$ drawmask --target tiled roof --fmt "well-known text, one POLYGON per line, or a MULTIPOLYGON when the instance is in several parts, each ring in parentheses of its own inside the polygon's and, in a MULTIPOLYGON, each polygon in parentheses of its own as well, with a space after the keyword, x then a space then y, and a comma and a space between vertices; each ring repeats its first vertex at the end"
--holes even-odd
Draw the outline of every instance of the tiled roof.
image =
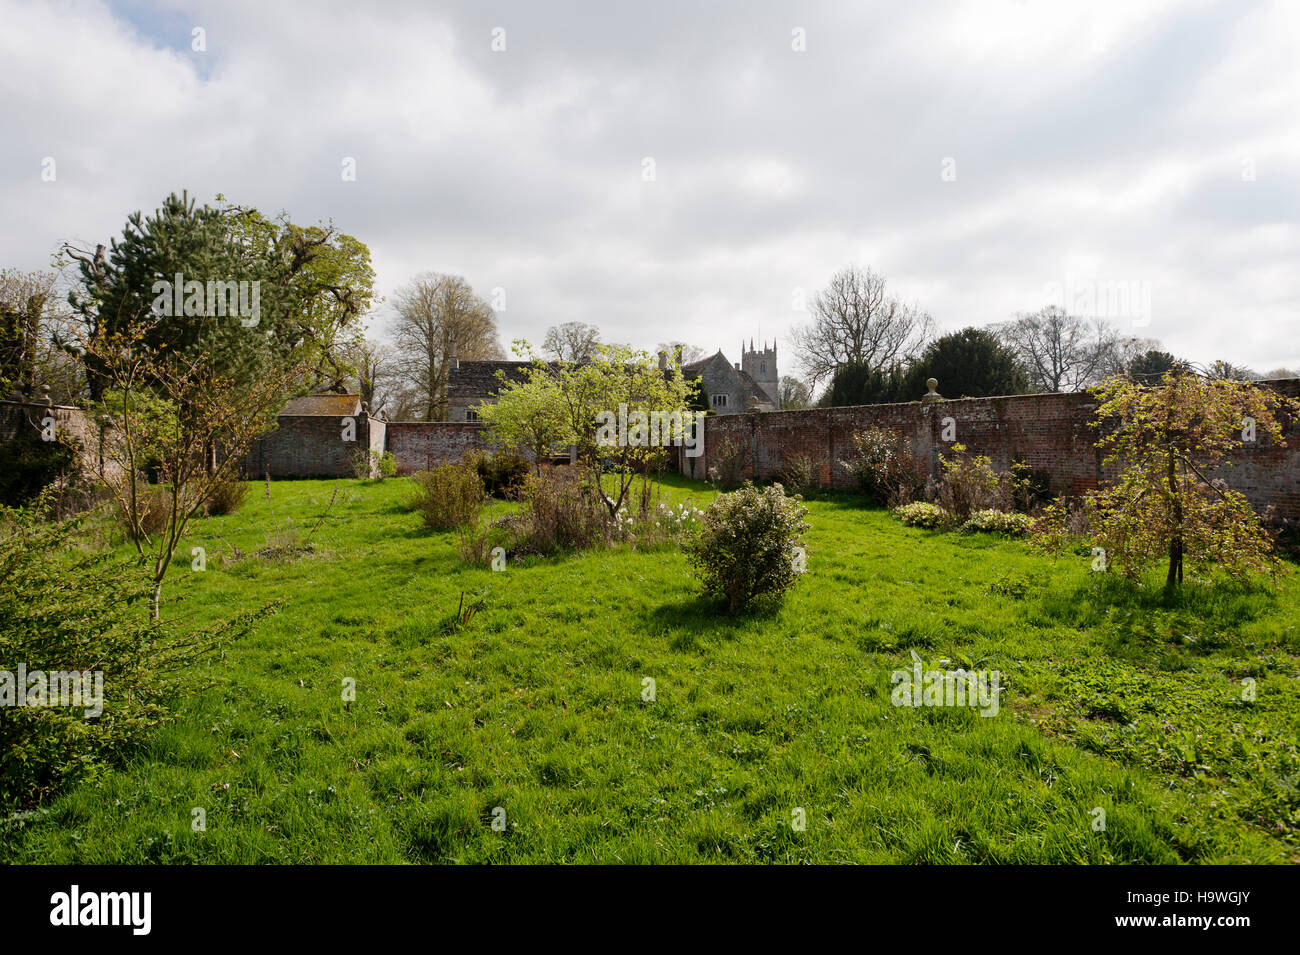
POLYGON ((332 416, 339 417, 360 414, 361 402, 360 396, 352 394, 323 393, 304 396, 290 400, 280 414, 282 416, 332 416))
POLYGON ((459 362, 459 367, 451 369, 448 376, 448 396, 453 404, 478 400, 497 391, 502 383, 497 373, 502 370, 508 380, 520 381, 526 379, 525 370, 533 364, 527 361, 489 360, 468 360, 459 362))

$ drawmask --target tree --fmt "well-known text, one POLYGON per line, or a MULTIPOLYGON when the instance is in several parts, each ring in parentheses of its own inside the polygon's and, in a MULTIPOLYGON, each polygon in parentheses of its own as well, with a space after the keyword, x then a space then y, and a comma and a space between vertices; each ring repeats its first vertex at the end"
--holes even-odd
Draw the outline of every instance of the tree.
POLYGON ((904 392, 919 399, 926 393, 926 380, 932 377, 938 379, 940 392, 950 398, 1010 395, 1027 393, 1029 386, 1028 379, 1014 352, 1001 343, 996 335, 986 329, 969 328, 940 337, 930 344, 905 376, 904 392))
POLYGON ((910 401, 918 399, 922 395, 909 393, 907 377, 898 365, 885 369, 877 369, 857 364, 846 364, 836 371, 822 401, 823 406, 834 407, 910 401))
MULTIPOLYGON (((1116 563, 1127 577, 1137 578, 1156 561, 1167 560, 1166 587, 1182 584, 1185 561, 1214 563, 1231 577, 1242 580, 1252 573, 1277 570, 1279 562, 1272 552, 1272 541, 1246 497, 1212 476, 1225 463, 1229 453, 1262 438, 1284 445, 1279 415, 1297 415, 1300 405, 1277 392, 1244 381, 1207 379, 1182 367, 1166 372, 1157 387, 1145 386, 1119 376, 1107 380, 1096 392, 1100 403, 1094 419, 1102 435, 1096 445, 1104 452, 1103 467, 1118 473, 1105 487, 1086 496, 1095 513, 1091 530, 1108 563, 1116 563)), ((1047 522, 1050 541, 1063 538, 1064 508, 1053 509, 1047 522)))
POLYGON ((498 340, 495 314, 486 301, 477 296, 463 277, 425 272, 395 294, 397 313, 395 339, 398 374, 411 392, 418 416, 428 421, 445 419, 448 411, 447 386, 453 353, 458 360, 483 360, 504 358, 504 352, 498 340))
POLYGON ((1244 366, 1236 365, 1226 360, 1216 360, 1211 363, 1206 370, 1207 377, 1214 379, 1246 381, 1260 380, 1263 376, 1244 366))
POLYGON ((656 351, 664 351, 671 360, 677 361, 679 364, 686 365, 709 357, 710 353, 704 348, 680 341, 671 341, 657 344, 656 351))
POLYGON ((0 397, 7 397, 12 389, 18 389, 30 396, 36 392, 39 365, 42 348, 41 336, 52 299, 52 292, 55 276, 47 272, 24 272, 13 269, 0 270, 0 397))
POLYGON ((1285 379, 1294 378, 1300 378, 1300 370, 1295 370, 1284 367, 1279 367, 1270 370, 1262 376, 1263 380, 1285 379))
POLYGON ((825 289, 817 294, 810 309, 814 321, 794 332, 793 342, 796 355, 813 387, 844 365, 849 364, 881 369, 910 360, 932 335, 933 322, 929 315, 888 295, 885 279, 872 270, 848 267, 835 274, 825 289))
POLYGON ((798 378, 790 375, 781 376, 778 388, 779 406, 782 410, 795 410, 809 408, 813 406, 812 394, 807 384, 798 378))
POLYGON ((1158 383, 1168 371, 1187 367, 1185 363, 1168 352, 1153 349, 1134 356, 1125 369, 1123 373, 1138 383, 1158 383))
POLYGON ((520 379, 510 379, 499 373, 502 383, 495 402, 484 402, 479 405, 479 418, 489 426, 494 438, 505 448, 526 450, 532 454, 536 473, 541 474, 541 463, 551 448, 564 442, 570 434, 569 423, 564 413, 563 397, 560 393, 561 385, 551 367, 536 358, 520 379))
POLYGON ((63 343, 84 362, 91 400, 101 400, 111 372, 99 364, 98 349, 78 348, 75 340, 93 345, 129 329, 148 349, 203 352, 224 375, 253 378, 275 365, 307 368, 305 385, 340 375, 334 349, 373 301, 373 271, 367 246, 329 226, 297 227, 284 214, 271 221, 254 209, 228 204, 218 195, 219 206, 198 205, 184 193, 168 195, 162 206, 148 217, 138 211, 129 216, 121 236, 91 252, 65 244, 62 254, 77 267, 77 285, 68 297, 80 329, 63 343))
POLYGON ((543 352, 552 359, 565 362, 580 362, 589 359, 600 342, 600 331, 596 326, 574 321, 551 327, 547 330, 543 344, 543 352))
POLYGON ((377 414, 382 411, 392 396, 392 378, 395 368, 395 356, 392 347, 385 343, 361 338, 343 351, 342 358, 351 372, 351 378, 361 399, 367 406, 371 414, 377 414))
POLYGON ((106 433, 93 475, 115 500, 126 521, 139 557, 148 559, 152 593, 152 618, 159 619, 162 586, 178 546, 189 524, 217 487, 239 478, 241 463, 256 438, 274 428, 275 415, 283 406, 301 368, 278 363, 254 378, 232 378, 224 374, 216 357, 200 351, 181 351, 146 345, 146 331, 129 328, 82 342, 85 351, 105 372, 104 400, 94 408, 106 433), (147 525, 141 473, 147 466, 157 469, 161 517, 152 533, 147 525))
POLYGON ((1108 359, 1117 339, 1114 329, 1103 321, 1089 322, 1067 313, 1057 306, 1048 306, 1035 313, 1020 313, 1015 320, 993 327, 999 337, 1016 355, 1028 377, 1030 388, 1044 392, 1079 391, 1087 386, 1098 383, 1104 378, 1108 359))

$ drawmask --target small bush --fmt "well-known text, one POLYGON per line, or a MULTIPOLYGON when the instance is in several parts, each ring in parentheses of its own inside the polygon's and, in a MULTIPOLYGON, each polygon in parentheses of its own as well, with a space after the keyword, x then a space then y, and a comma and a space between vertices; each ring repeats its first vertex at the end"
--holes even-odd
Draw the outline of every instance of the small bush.
POLYGON ((44 442, 37 431, 22 427, 11 441, 0 441, 0 505, 15 507, 27 505, 46 487, 62 478, 76 477, 78 470, 76 449, 62 440, 44 442))
POLYGON ((988 456, 974 456, 967 454, 964 444, 956 443, 951 446, 951 453, 941 459, 942 475, 937 487, 937 502, 957 520, 964 521, 975 511, 988 509, 1009 510, 1011 505, 1011 484, 1008 478, 995 472, 988 456))
POLYGON ((946 527, 953 523, 953 517, 947 510, 938 505, 927 502, 920 501, 896 507, 892 512, 907 526, 931 529, 938 529, 946 527))
POLYGON ((972 513, 960 529, 964 532, 983 532, 1020 536, 1030 533, 1034 520, 1026 514, 1017 512, 1006 512, 990 509, 984 509, 972 513))
POLYGON ((587 485, 580 472, 567 466, 543 467, 540 474, 529 474, 524 486, 523 495, 526 505, 523 521, 526 548, 533 553, 548 554, 563 550, 583 548, 608 541, 610 530, 607 511, 594 490, 587 485))
MULTIPOLYGON (((33 674, 82 674, 82 705, 57 705, 48 697, 39 705, 17 705, 0 708, 0 818, 38 803, 100 765, 121 760, 170 718, 174 701, 208 682, 210 675, 202 665, 211 652, 242 633, 271 608, 194 633, 148 620, 152 586, 134 563, 105 551, 86 553, 76 546, 83 533, 79 521, 42 521, 35 511, 0 510, 0 666, 11 671, 24 664, 30 681, 33 674)), ((30 682, 9 686, 31 704, 30 682)))
POLYGON ((803 494, 817 486, 818 470, 817 460, 813 455, 802 452, 793 452, 788 454, 783 454, 780 474, 781 484, 795 494, 803 494))
POLYGON ((757 598, 779 600, 803 572, 804 556, 802 534, 810 526, 803 520, 807 512, 797 497, 787 497, 781 484, 775 484, 760 490, 748 482, 739 490, 716 497, 704 513, 699 530, 684 547, 688 559, 700 579, 704 593, 725 599, 730 614, 757 598))
POLYGON ((709 459, 712 463, 709 469, 711 482, 720 483, 725 488, 730 489, 738 485, 745 470, 749 455, 748 443, 737 436, 728 436, 719 443, 716 449, 709 453, 709 459))
POLYGON ((377 466, 379 474, 381 478, 386 478, 395 476, 397 472, 397 462, 395 456, 390 452, 385 451, 378 456, 377 466))
POLYGON ((919 462, 913 454, 907 437, 900 431, 885 428, 871 427, 854 433, 852 437, 853 450, 847 458, 839 460, 839 464, 853 475, 861 491, 876 504, 893 507, 908 503, 919 491, 923 484, 919 462))
POLYGON ((498 452, 490 455, 479 455, 474 460, 474 465, 488 495, 502 499, 515 500, 519 498, 532 466, 523 458, 515 454, 504 452, 498 452))
POLYGON ((485 494, 482 482, 474 468, 462 464, 446 463, 412 475, 416 490, 409 502, 411 508, 420 513, 426 526, 441 530, 450 530, 478 521, 485 503, 485 494))
POLYGON ((235 476, 214 485, 208 494, 206 502, 207 513, 212 516, 220 516, 234 513, 245 501, 248 491, 249 484, 235 476))
MULTIPOLYGON (((133 527, 129 511, 122 503, 129 491, 124 491, 116 501, 114 507, 114 514, 118 524, 131 540, 138 540, 147 537, 152 538, 166 529, 172 504, 170 497, 170 488, 166 485, 146 483, 142 480, 136 480, 136 504, 138 527, 133 527)), ((130 481, 128 477, 121 477, 122 482, 130 481)))

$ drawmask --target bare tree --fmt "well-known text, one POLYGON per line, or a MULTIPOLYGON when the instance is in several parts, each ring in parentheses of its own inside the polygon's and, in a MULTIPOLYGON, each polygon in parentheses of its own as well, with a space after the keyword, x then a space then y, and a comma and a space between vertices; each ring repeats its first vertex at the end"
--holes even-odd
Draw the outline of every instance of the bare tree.
POLYGON ((780 378, 779 387, 779 407, 783 410, 795 410, 813 407, 812 392, 806 383, 794 376, 787 375, 780 378))
POLYGON ((1068 314, 1059 306, 1047 306, 1034 313, 1020 313, 1016 319, 993 327, 1003 343, 1013 350, 1026 370, 1032 389, 1044 392, 1077 391, 1101 381, 1106 375, 1118 337, 1113 327, 1102 320, 1092 322, 1068 314))
POLYGON ((813 322, 793 332, 794 351, 813 388, 843 365, 860 365, 877 371, 912 359, 933 334, 933 319, 914 305, 906 305, 888 293, 885 279, 872 270, 847 267, 834 275, 825 289, 818 293, 810 308, 813 322))
POLYGON ((574 321, 551 327, 547 330, 542 348, 544 354, 554 360, 575 363, 590 360, 600 342, 600 332, 596 326, 574 321))
POLYGON ((350 368, 361 400, 367 404, 370 413, 377 414, 389 403, 393 396, 393 378, 396 367, 396 356, 393 348, 386 343, 361 338, 350 346, 344 354, 344 359, 350 368))
POLYGON ((425 272, 395 294, 395 303, 397 314, 395 340, 398 376, 412 393, 415 414, 424 420, 442 420, 448 411, 447 389, 449 369, 454 355, 457 360, 482 360, 504 358, 504 352, 498 340, 495 314, 487 303, 477 296, 463 277, 425 272))
POLYGON ((1130 373, 1137 362, 1154 353, 1161 353, 1162 345, 1158 339, 1150 338, 1128 337, 1113 339, 1103 358, 1097 375, 1102 379, 1116 375, 1126 375, 1130 373))
POLYGON ((657 344, 656 351, 665 351, 671 360, 677 361, 683 365, 692 363, 708 357, 711 353, 703 348, 680 341, 672 341, 657 344))

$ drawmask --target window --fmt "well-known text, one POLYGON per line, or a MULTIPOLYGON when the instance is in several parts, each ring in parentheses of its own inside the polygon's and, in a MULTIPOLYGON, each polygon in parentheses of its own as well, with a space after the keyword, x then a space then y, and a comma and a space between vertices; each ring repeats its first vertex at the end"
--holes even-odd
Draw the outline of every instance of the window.
POLYGON ((466 409, 466 416, 465 420, 468 422, 476 422, 480 419, 477 411, 473 409, 466 409))
POLYGON ((766 370, 766 366, 765 362, 761 362, 760 365, 760 372, 765 374, 766 370))
POLYGON ((712 405, 715 407, 727 407, 727 394, 717 394, 712 396, 712 405))

